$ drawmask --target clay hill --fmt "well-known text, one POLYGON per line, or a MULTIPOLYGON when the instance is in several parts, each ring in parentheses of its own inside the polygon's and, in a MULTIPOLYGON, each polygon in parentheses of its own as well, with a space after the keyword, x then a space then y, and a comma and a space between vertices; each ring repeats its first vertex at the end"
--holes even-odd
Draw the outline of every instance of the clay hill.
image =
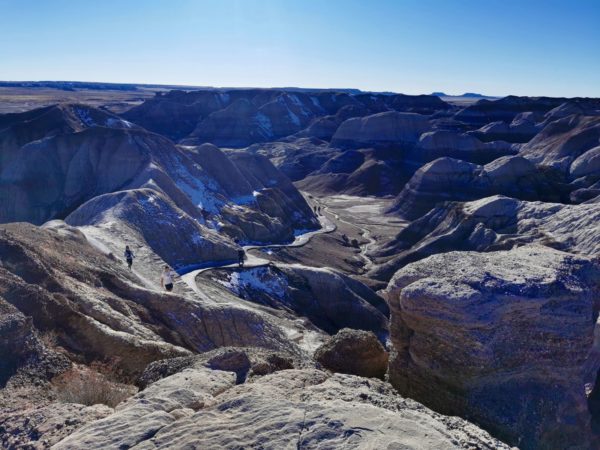
POLYGON ((600 446, 600 99, 507 96, 448 103, 438 96, 326 90, 248 88, 161 92, 117 116, 107 105, 65 103, 0 116, 0 442, 6 449, 318 448, 592 450, 600 446), (175 269, 173 292, 162 288, 159 274, 166 264, 175 269), (125 244, 136 254, 130 270, 123 259, 125 244), (245 264, 237 264, 241 249, 245 264))
POLYGON ((2 162, 0 166, 0 223, 24 221, 40 224, 57 218, 81 227, 92 226, 95 237, 117 244, 110 228, 130 238, 129 242, 150 247, 171 265, 178 267, 208 261, 234 259, 233 238, 248 242, 279 242, 293 239, 295 231, 318 227, 312 212, 294 186, 264 157, 233 152, 225 153, 213 146, 177 146, 170 140, 96 109, 79 105, 61 105, 19 114, 9 114, 1 118, 0 139, 3 143, 2 162))

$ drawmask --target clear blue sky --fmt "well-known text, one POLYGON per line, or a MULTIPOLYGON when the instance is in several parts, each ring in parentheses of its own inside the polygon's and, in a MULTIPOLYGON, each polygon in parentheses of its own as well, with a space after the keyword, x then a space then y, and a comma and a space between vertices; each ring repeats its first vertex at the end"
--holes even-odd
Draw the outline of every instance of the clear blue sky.
POLYGON ((69 80, 227 86, 256 86, 349 87, 367 90, 424 93, 439 91, 455 94, 467 91, 498 95, 600 96, 600 0, 212 0, 45 0, 0 0, 0 80, 69 80))

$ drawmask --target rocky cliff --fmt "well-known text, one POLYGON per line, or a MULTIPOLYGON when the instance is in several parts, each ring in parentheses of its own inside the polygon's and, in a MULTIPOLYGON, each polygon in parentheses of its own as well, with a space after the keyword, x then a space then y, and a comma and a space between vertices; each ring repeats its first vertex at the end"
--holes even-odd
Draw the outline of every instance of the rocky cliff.
POLYGON ((437 255, 406 266, 395 274, 386 290, 391 310, 391 338, 393 346, 389 370, 391 382, 401 393, 412 397, 439 411, 468 417, 505 440, 524 449, 551 448, 589 448, 593 447, 586 387, 595 385, 600 359, 595 333, 599 307, 600 266, 588 259, 542 247, 523 247, 509 251, 485 253, 454 252, 437 255))

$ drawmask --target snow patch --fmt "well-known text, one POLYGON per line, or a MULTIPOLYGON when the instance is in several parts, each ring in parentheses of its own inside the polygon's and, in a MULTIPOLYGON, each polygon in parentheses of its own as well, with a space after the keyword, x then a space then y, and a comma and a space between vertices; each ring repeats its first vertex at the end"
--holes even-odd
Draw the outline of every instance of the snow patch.
POLYGON ((267 269, 263 267, 261 267, 239 272, 237 271, 231 274, 228 281, 218 280, 218 282, 239 296, 244 290, 257 290, 268 294, 278 299, 283 299, 286 295, 288 284, 284 278, 275 276, 267 269))
POLYGON ((225 104, 229 103, 230 99, 230 94, 228 93, 223 92, 218 94, 222 103, 225 104))
POLYGON ((178 160, 174 168, 177 175, 176 184, 191 200, 198 208, 213 214, 218 214, 224 203, 216 197, 215 193, 210 190, 208 181, 206 183, 191 174, 188 168, 178 160))
POLYGON ((271 137, 273 136, 272 124, 270 119, 263 113, 258 113, 256 116, 256 120, 257 124, 266 136, 271 137))
POLYGON ((110 128, 132 128, 132 123, 122 119, 114 118, 110 117, 106 120, 105 125, 110 128))
POLYGON ((94 126, 96 125, 94 121, 89 114, 89 110, 79 108, 75 108, 74 110, 77 116, 81 121, 83 123, 87 126, 89 127, 94 126))
POLYGON ((295 125, 300 126, 301 124, 301 123, 297 115, 289 109, 288 110, 288 114, 290 118, 290 119, 295 125))
POLYGON ((292 102, 293 103, 298 106, 302 107, 303 105, 299 98, 294 94, 289 94, 288 96, 292 102))
POLYGON ((315 106, 320 109, 322 109, 322 107, 318 98, 314 97, 310 97, 311 100, 314 105, 315 106))

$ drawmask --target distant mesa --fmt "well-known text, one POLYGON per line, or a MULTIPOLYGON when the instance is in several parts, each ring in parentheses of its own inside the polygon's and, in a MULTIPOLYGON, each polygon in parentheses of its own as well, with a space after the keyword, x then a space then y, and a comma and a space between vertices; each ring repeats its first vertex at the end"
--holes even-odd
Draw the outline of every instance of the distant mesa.
POLYGON ((457 95, 453 95, 442 92, 432 92, 431 94, 432 96, 443 97, 469 98, 500 98, 498 97, 490 96, 478 93, 466 92, 462 94, 457 95))

